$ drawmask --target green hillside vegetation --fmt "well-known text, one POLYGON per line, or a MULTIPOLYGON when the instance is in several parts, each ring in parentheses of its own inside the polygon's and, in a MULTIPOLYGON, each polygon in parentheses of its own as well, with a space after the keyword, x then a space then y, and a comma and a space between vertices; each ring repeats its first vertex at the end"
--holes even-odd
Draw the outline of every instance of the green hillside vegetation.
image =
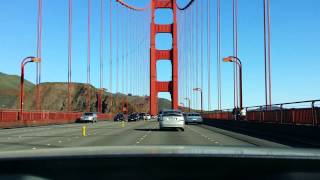
MULTIPOLYGON (((18 100, 20 93, 20 76, 14 75, 8 75, 0 72, 0 108, 18 108, 13 106, 15 102, 17 98, 18 100)), ((25 92, 27 92, 31 90, 35 85, 32 83, 26 80, 25 81, 25 92)))

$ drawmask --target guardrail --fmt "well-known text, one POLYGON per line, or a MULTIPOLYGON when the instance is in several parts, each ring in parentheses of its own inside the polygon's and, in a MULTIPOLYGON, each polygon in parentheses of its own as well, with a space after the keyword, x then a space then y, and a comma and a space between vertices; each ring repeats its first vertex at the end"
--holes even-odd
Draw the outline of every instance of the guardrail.
MULTIPOLYGON (((267 123, 291 124, 311 125, 316 126, 320 125, 320 107, 317 107, 315 103, 320 102, 320 100, 312 100, 310 101, 304 101, 294 102, 288 103, 274 104, 268 107, 264 106, 254 106, 245 108, 246 112, 246 116, 244 117, 244 121, 267 123), (310 103, 309 107, 298 107, 297 104, 308 104, 310 103), (287 107, 285 106, 296 105, 293 107, 287 107)), ((202 115, 204 119, 219 120, 234 120, 234 116, 231 109, 226 110, 213 112, 211 113, 205 113, 202 115)))
MULTIPOLYGON (((61 124, 72 123, 79 119, 83 113, 79 112, 60 112, 38 111, 25 111, 21 114, 19 110, 0 109, 0 128, 18 127, 29 126, 49 125, 52 124, 61 124)), ((99 120, 108 120, 112 119, 112 114, 97 114, 99 120)))

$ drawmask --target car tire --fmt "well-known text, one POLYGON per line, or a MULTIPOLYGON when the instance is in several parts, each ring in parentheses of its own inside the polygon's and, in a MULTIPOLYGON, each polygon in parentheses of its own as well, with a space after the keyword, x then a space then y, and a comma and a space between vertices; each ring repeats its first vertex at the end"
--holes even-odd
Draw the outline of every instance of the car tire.
POLYGON ((184 128, 180 128, 182 132, 184 132, 184 128))

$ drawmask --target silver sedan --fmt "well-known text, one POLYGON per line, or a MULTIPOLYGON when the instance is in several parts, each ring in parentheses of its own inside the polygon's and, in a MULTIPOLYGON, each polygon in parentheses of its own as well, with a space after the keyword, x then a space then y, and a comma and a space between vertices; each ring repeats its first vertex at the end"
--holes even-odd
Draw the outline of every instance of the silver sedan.
POLYGON ((159 123, 160 129, 173 128, 178 129, 182 129, 180 130, 184 131, 184 127, 185 123, 183 115, 181 111, 179 110, 166 110, 162 111, 162 114, 159 120, 159 123))

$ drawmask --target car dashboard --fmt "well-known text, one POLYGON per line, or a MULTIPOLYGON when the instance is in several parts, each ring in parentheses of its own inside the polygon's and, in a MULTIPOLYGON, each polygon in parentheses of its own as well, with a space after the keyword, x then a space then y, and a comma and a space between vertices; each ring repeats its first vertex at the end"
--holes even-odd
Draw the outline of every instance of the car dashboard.
POLYGON ((166 146, 156 147, 138 147, 103 147, 59 149, 42 150, 36 151, 16 152, 0 153, 0 179, 109 179, 205 179, 227 179, 231 178, 244 179, 282 179, 280 180, 302 179, 307 180, 320 179, 320 156, 318 151, 301 150, 290 151, 288 155, 284 150, 229 147, 182 147, 178 146, 170 147, 166 146))

